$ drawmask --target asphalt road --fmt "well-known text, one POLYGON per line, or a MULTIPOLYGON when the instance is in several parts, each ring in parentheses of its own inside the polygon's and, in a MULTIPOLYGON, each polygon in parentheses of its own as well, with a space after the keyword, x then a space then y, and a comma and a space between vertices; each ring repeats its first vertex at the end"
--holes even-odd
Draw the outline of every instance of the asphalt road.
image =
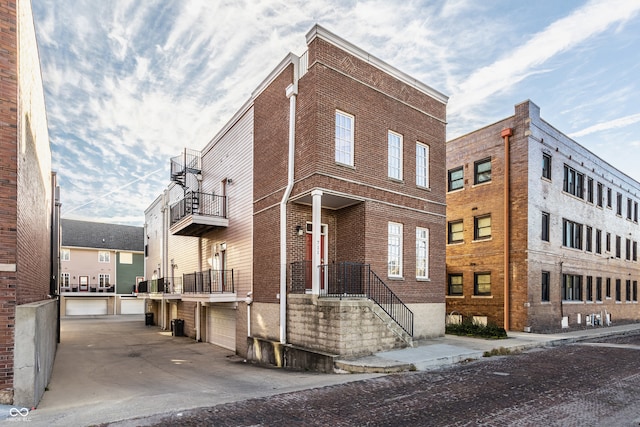
POLYGON ((551 348, 538 349, 519 354, 495 357, 425 372, 410 372, 308 390, 299 391, 175 413, 169 416, 145 418, 110 425, 115 426, 355 426, 615 426, 640 426, 640 335, 636 335, 551 348))

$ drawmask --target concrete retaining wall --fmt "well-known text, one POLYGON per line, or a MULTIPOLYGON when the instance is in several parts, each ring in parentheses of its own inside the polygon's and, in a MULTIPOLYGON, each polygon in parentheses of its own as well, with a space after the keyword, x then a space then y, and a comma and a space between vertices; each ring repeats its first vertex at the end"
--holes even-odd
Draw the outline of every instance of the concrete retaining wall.
POLYGON ((52 373, 57 347, 57 327, 58 323, 57 314, 57 300, 46 300, 32 303, 16 306, 15 336, 14 387, 14 406, 31 408, 37 406, 49 382, 52 373))
POLYGON ((320 298, 310 295, 299 295, 291 294, 288 300, 288 340, 292 345, 303 348, 348 357, 366 355, 385 350, 404 347, 408 345, 399 330, 394 329, 395 324, 371 301, 366 299, 342 299, 320 298))

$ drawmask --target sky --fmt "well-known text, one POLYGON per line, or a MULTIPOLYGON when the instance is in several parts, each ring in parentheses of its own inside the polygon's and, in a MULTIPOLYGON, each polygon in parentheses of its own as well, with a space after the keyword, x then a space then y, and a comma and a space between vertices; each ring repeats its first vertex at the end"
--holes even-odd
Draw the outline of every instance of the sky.
POLYGON ((53 163, 61 188, 62 214, 65 218, 143 226, 144 211, 169 184, 169 159, 187 148, 201 150, 244 103, 255 89, 290 51, 300 56, 306 50, 305 35, 316 23, 449 97, 447 108, 447 140, 514 115, 514 105, 529 99, 541 108, 541 118, 638 182, 640 176, 640 0, 569 1, 385 0, 234 0, 31 0, 40 55, 53 163))

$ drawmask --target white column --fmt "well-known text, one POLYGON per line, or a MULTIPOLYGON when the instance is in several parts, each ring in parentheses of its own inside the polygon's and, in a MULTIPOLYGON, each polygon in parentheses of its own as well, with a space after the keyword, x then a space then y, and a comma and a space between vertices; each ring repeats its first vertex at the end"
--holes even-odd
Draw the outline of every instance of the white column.
POLYGON ((320 265, 322 256, 321 251, 321 201, 323 192, 320 190, 314 190, 311 192, 312 198, 312 295, 319 295, 320 291, 320 265))

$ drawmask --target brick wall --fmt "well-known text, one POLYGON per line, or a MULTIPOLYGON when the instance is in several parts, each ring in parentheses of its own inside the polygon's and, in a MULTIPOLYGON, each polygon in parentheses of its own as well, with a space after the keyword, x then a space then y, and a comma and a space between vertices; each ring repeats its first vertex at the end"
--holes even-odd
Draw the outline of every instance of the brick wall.
POLYGON ((17 72, 16 3, 2 2, 0 6, 0 48, 2 52, 2 61, 0 61, 0 129, 0 391, 3 395, 0 399, 5 402, 12 400, 12 395, 3 396, 13 383, 13 363, 16 290, 18 279, 15 269, 17 261, 17 187, 18 183, 17 170, 18 165, 17 152, 18 135, 17 130, 17 92, 17 72))

